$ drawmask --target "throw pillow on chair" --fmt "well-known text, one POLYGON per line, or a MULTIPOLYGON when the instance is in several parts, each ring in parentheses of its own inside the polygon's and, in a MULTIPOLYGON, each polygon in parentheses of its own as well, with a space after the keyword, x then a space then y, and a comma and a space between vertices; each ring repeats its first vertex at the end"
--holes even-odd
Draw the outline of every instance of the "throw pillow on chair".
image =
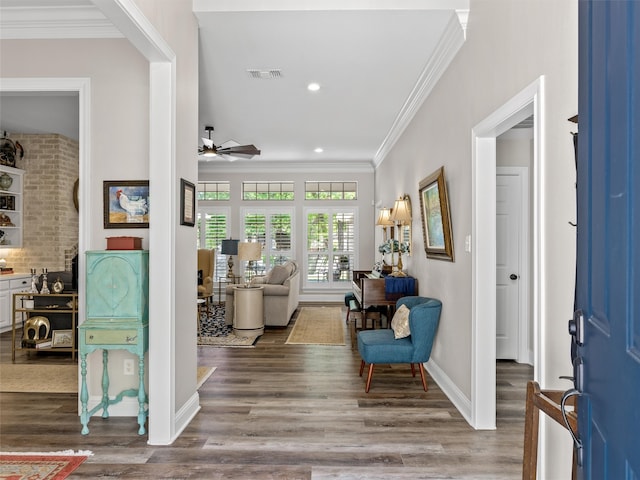
POLYGON ((397 339, 408 337, 411 334, 409 324, 409 316, 410 310, 403 303, 397 310, 394 315, 391 323, 391 327, 394 333, 394 338, 397 339))

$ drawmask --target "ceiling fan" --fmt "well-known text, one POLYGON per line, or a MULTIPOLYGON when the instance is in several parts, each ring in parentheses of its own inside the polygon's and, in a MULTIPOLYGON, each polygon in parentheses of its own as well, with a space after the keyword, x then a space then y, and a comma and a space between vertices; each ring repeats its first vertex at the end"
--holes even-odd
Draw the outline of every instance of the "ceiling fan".
POLYGON ((208 158, 207 159, 218 156, 226 158, 231 161, 232 161, 238 158, 245 158, 249 159, 256 155, 260 155, 261 151, 257 149, 254 145, 240 145, 233 141, 229 141, 219 146, 214 145, 213 141, 211 138, 211 133, 214 129, 213 126, 205 126, 205 130, 208 134, 208 138, 202 138, 204 145, 198 149, 198 154, 208 158))

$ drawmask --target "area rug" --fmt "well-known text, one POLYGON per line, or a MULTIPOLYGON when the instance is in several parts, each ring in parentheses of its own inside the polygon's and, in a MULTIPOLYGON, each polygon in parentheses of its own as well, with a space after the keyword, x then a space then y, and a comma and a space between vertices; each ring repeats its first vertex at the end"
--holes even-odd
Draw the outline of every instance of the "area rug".
POLYGON ((63 365, 37 364, 0 364, 0 392, 22 392, 45 393, 78 393, 78 368, 77 364, 63 365))
POLYGON ((198 366, 197 369, 197 389, 199 389, 213 373, 216 369, 216 367, 198 366))
MULTIPOLYGON (((9 393, 23 393, 27 392, 36 393, 78 393, 78 365, 50 365, 28 364, 0 364, 0 392, 9 393)), ((211 375, 217 367, 197 366, 197 381, 198 389, 211 375)), ((0 480, 4 480, 1 475, 0 480)))
POLYGON ((93 452, 87 451, 74 452, 70 451, 42 453, 20 452, 4 452, 0 453, 0 479, 9 480, 61 480, 66 478, 83 463, 93 452))
POLYGON ((344 333, 345 325, 342 316, 342 309, 339 307, 302 307, 299 314, 296 319, 292 330, 286 342, 288 344, 332 345, 345 345, 345 337, 344 333))
POLYGON ((200 335, 197 342, 198 346, 223 347, 240 347, 253 348, 259 337, 239 337, 234 334, 232 326, 226 325, 224 315, 225 313, 224 306, 213 305, 209 314, 203 311, 200 317, 200 335))
POLYGON ((233 328, 225 323, 225 309, 224 305, 211 305, 209 314, 203 308, 200 315, 200 335, 206 337, 224 337, 232 334, 233 328))

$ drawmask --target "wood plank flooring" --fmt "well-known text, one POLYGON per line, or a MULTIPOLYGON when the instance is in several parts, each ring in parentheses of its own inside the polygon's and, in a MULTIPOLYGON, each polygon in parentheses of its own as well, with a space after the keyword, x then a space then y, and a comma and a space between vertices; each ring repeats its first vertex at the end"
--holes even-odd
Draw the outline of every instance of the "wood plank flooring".
MULTIPOLYGON (((494 431, 473 431, 430 377, 429 392, 423 392, 419 377, 412 378, 408 365, 377 366, 369 395, 364 392, 364 378, 358 376, 360 357, 350 346, 346 331, 347 346, 284 345, 293 323, 285 328, 268 328, 253 349, 199 347, 199 365, 218 367, 200 390, 201 411, 172 446, 152 446, 146 444, 146 436, 137 436, 135 418, 92 418, 90 435, 81 436, 76 395, 0 393, 0 451, 23 451, 90 450, 95 453, 68 478, 187 479, 475 479, 507 480, 521 478, 522 451, 526 382, 532 375, 532 367, 511 362, 498 362, 498 428, 494 431)), ((69 358, 33 355, 18 352, 17 362, 67 363, 69 358)), ((0 362, 10 362, 10 333, 0 335, 0 362)))

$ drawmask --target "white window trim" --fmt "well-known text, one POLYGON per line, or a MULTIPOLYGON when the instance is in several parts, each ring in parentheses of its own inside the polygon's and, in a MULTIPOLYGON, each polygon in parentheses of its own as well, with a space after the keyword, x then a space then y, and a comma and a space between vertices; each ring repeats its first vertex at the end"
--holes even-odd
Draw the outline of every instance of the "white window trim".
MULTIPOLYGON (((338 283, 333 281, 332 276, 329 276, 328 280, 325 284, 321 283, 309 283, 307 277, 309 268, 308 257, 311 252, 307 250, 307 240, 306 233, 308 230, 308 215, 312 213, 324 213, 328 214, 332 217, 334 213, 349 213, 354 215, 354 238, 353 236, 354 248, 353 253, 354 265, 359 256, 359 217, 360 219, 359 207, 318 205, 317 206, 307 207, 303 207, 303 243, 301 247, 302 257, 301 263, 302 285, 304 290, 344 290, 345 286, 344 282, 338 283)), ((333 256, 333 251, 329 250, 329 255, 333 256)))
MULTIPOLYGON (((297 250, 295 234, 296 230, 296 208, 291 206, 284 207, 278 206, 273 206, 269 207, 265 206, 257 206, 253 208, 249 206, 240 208, 239 217, 239 223, 240 241, 245 241, 249 240, 244 237, 245 227, 244 218, 249 213, 253 213, 264 214, 267 218, 273 214, 289 214, 291 217, 291 235, 290 244, 291 258, 295 259, 297 250)), ((270 248, 263 250, 264 257, 268 260, 269 256, 272 252, 270 248)), ((244 274, 245 265, 240 265, 241 274, 244 274)), ((266 267, 267 270, 274 267, 267 262, 266 267)), ((269 229, 269 225, 267 225, 267 233, 270 233, 269 229)), ((264 239, 270 238, 268 234, 264 239)))

